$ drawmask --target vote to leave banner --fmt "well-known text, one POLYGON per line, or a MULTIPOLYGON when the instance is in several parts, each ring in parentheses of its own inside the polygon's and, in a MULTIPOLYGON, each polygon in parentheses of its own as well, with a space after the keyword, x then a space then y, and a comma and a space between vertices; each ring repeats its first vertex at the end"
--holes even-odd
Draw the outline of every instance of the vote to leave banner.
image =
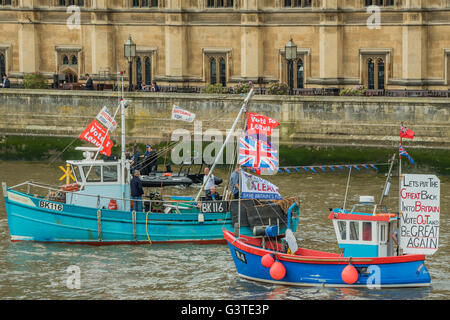
POLYGON ((100 153, 107 156, 111 156, 111 148, 114 146, 110 138, 109 134, 107 134, 107 130, 102 127, 95 118, 88 127, 84 131, 79 137, 81 139, 89 142, 93 144, 98 148, 102 147, 100 153))
POLYGON ((193 122, 195 119, 196 115, 175 105, 173 105, 172 116, 172 120, 179 120, 187 122, 193 122))
POLYGON ((272 130, 277 127, 281 124, 275 120, 265 116, 255 113, 248 112, 247 117, 247 128, 248 132, 247 135, 256 134, 262 134, 268 136, 272 135, 272 130))
POLYGON ((243 171, 241 171, 241 199, 258 199, 277 200, 281 200, 282 198, 278 190, 278 187, 268 181, 256 176, 254 176, 243 171))
POLYGON ((400 246, 406 254, 421 254, 432 255, 438 250, 440 213, 440 179, 434 175, 418 175, 406 174, 402 176, 400 196, 401 206, 400 229, 400 246))

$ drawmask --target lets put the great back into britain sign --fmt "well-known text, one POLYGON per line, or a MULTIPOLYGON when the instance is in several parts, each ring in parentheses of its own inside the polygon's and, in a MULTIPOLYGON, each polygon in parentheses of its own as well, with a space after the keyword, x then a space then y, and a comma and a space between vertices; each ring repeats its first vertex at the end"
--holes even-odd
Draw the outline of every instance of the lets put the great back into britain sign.
POLYGON ((400 219, 400 245, 404 253, 409 254, 423 254, 432 255, 438 250, 439 234, 440 212, 440 180, 434 175, 418 175, 406 174, 402 176, 400 195, 401 216, 400 219))

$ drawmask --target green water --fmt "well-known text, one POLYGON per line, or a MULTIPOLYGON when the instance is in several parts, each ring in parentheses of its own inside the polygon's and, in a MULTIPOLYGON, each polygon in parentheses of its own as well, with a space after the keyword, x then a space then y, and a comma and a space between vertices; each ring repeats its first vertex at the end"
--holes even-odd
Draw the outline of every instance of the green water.
MULTIPOLYGON (((27 243, 10 243, 3 197, 0 204, 0 299, 147 299, 158 300, 173 299, 212 300, 235 299, 408 299, 426 300, 448 299, 450 295, 450 250, 449 246, 450 236, 450 177, 442 176, 441 183, 440 249, 435 255, 428 258, 426 263, 432 278, 431 288, 370 290, 366 289, 303 288, 269 285, 246 281, 237 276, 227 245, 152 245, 130 246, 126 245, 98 247, 74 245, 27 243), (68 285, 69 274, 67 269, 74 266, 78 268, 80 277, 79 288, 68 285)), ((301 247, 325 251, 336 252, 337 244, 332 224, 328 219, 329 208, 342 206, 347 178, 346 173, 290 174, 279 174, 268 179, 277 185, 284 196, 298 195, 301 200, 301 213, 299 230, 296 234, 301 247)), ((63 174, 56 163, 50 166, 44 163, 20 162, 0 162, 0 179, 10 186, 29 180, 58 184, 58 178, 63 174)), ((378 200, 384 184, 384 175, 366 171, 353 173, 349 193, 348 205, 358 201, 360 195, 374 195, 378 200)), ((182 195, 194 195, 199 190, 196 186, 184 189, 178 188, 164 189, 165 194, 182 195)), ((395 195, 399 192, 394 183, 391 192, 392 197, 387 199, 386 204, 395 211, 398 205, 395 195)), ((219 170, 216 175, 226 179, 226 171, 219 170)))

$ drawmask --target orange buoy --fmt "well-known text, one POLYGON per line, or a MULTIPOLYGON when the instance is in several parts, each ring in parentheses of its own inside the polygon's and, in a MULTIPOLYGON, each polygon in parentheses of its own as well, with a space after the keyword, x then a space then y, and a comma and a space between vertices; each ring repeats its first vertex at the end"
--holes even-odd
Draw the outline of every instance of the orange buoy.
POLYGON ((343 270, 341 274, 342 280, 346 283, 351 285, 352 284, 356 283, 359 277, 358 271, 357 270, 353 265, 349 264, 343 270))
POLYGON ((271 277, 275 280, 280 280, 284 278, 286 274, 286 270, 282 263, 278 261, 274 262, 270 269, 270 273, 271 277))
POLYGON ((264 267, 269 268, 273 265, 275 261, 272 255, 270 254, 265 254, 261 259, 261 263, 264 267))

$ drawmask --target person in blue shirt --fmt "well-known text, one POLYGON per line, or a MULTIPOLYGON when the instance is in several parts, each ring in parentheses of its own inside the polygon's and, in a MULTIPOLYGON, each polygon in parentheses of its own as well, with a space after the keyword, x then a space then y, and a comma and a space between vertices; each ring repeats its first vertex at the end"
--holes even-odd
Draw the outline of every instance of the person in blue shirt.
POLYGON ((230 185, 234 200, 235 199, 239 199, 240 195, 240 168, 239 165, 231 175, 230 180, 230 185))
POLYGON ((135 170, 133 176, 133 178, 130 183, 131 193, 131 199, 133 200, 133 204, 132 211, 141 212, 142 212, 142 197, 144 193, 143 188, 142 182, 140 178, 140 172, 139 170, 135 170))

